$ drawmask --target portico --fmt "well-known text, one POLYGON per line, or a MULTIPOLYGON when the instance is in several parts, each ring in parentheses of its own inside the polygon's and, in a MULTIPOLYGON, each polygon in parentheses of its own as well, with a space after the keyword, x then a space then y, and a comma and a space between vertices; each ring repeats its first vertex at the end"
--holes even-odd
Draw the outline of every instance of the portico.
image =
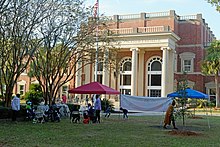
MULTIPOLYGON (((173 91, 174 77, 174 58, 176 43, 180 38, 176 34, 169 30, 164 29, 163 31, 157 29, 161 27, 157 27, 153 30, 157 31, 153 34, 150 34, 147 32, 144 33, 142 27, 142 33, 135 32, 136 34, 129 33, 124 30, 117 29, 117 32, 123 31, 125 34, 117 36, 117 41, 121 42, 119 47, 122 52, 131 52, 131 74, 130 91, 129 95, 146 96, 150 96, 148 88, 150 86, 154 89, 159 90, 160 96, 165 97, 169 93, 173 91), (155 55, 159 56, 162 60, 161 82, 160 85, 149 85, 149 80, 148 74, 148 70, 147 63, 149 59, 155 55), (151 51, 157 52, 155 54, 149 55, 151 51)), ((117 77, 120 79, 117 84, 119 85, 120 89, 126 86, 121 84, 120 80, 124 80, 120 77, 117 77)), ((139 30, 138 28, 129 30, 135 30, 135 31, 139 30)), ((150 77, 154 79, 154 76, 150 77)), ((146 30, 148 30, 146 26, 146 30)), ((128 30, 130 29, 125 29, 128 30)))

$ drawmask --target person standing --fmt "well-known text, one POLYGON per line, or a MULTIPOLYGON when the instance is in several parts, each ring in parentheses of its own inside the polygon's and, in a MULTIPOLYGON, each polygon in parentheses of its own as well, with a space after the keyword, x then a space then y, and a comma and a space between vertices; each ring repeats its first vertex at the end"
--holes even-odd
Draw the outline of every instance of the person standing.
POLYGON ((20 111, 20 94, 15 94, 17 95, 13 97, 15 98, 13 98, 11 103, 12 109, 12 121, 17 121, 18 112, 20 111))
POLYGON ((177 129, 175 124, 174 113, 173 115, 174 111, 174 107, 176 103, 175 104, 175 100, 173 100, 172 103, 168 108, 166 112, 165 119, 164 120, 164 124, 163 128, 166 129, 168 128, 166 126, 171 124, 172 121, 173 128, 176 129, 177 129))
POLYGON ((65 104, 66 104, 67 100, 67 98, 65 94, 62 94, 62 103, 65 104))
POLYGON ((86 106, 88 106, 88 102, 89 100, 88 95, 86 95, 86 106))
POLYGON ((95 108, 96 118, 96 122, 99 123, 100 123, 100 118, 101 106, 101 102, 100 95, 96 95, 95 108))

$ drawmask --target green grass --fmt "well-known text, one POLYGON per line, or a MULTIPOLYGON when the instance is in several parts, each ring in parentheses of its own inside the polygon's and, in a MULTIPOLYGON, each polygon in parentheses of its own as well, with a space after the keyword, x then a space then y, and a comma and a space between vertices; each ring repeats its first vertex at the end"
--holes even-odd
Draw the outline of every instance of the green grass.
POLYGON ((170 135, 171 128, 166 130, 162 129, 161 124, 163 117, 161 116, 129 116, 129 120, 124 120, 118 116, 112 116, 108 119, 102 119, 101 124, 71 124, 69 119, 62 119, 60 123, 54 123, 50 122, 42 124, 34 124, 30 122, 19 122, 15 124, 9 121, 4 121, 0 120, 0 146, 7 147, 70 147, 161 147, 159 146, 168 147, 194 147, 199 146, 203 147, 212 146, 220 146, 219 138, 220 134, 220 126, 219 128, 220 117, 209 116, 208 119, 203 115, 203 119, 191 119, 187 118, 185 128, 182 124, 182 120, 178 119, 177 124, 179 130, 186 130, 195 131, 201 135, 196 136, 192 136, 170 135), (208 120, 210 124, 210 130, 208 126, 208 120))

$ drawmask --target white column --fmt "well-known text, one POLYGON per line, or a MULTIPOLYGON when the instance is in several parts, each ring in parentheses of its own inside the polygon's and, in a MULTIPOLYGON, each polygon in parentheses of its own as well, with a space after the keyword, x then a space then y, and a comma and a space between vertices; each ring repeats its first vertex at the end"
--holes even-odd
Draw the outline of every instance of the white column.
POLYGON ((138 76, 137 81, 138 79, 138 86, 137 84, 138 89, 137 94, 139 96, 144 96, 144 88, 143 90, 144 86, 144 57, 145 51, 143 50, 141 50, 137 53, 139 53, 138 62, 139 65, 137 66, 139 67, 138 70, 138 76))
POLYGON ((91 79, 90 75, 90 71, 91 73, 90 66, 92 65, 88 64, 87 65, 86 64, 84 68, 85 78, 85 83, 89 83, 90 81, 90 77, 91 79))
POLYGON ((170 49, 169 53, 168 51, 169 55, 169 60, 168 58, 169 62, 168 60, 169 66, 169 70, 167 71, 169 76, 169 86, 167 90, 167 94, 170 93, 172 93, 174 90, 174 73, 175 65, 174 58, 175 50, 174 49, 170 49))
POLYGON ((109 86, 109 67, 108 69, 109 65, 108 67, 108 61, 109 55, 108 56, 109 52, 109 51, 107 48, 104 55, 103 70, 103 84, 107 86, 109 86))
POLYGON ((133 48, 129 49, 132 51, 132 68, 131 83, 131 95, 135 95, 133 96, 137 95, 137 63, 138 59, 137 54, 138 48, 133 48))
POLYGON ((79 61, 76 66, 76 71, 77 69, 76 76, 76 86, 75 84, 76 87, 81 86, 81 78, 82 70, 80 69, 82 66, 80 61, 79 61))
POLYGON ((162 77, 161 84, 162 88, 161 95, 162 97, 166 97, 168 87, 169 83, 168 76, 171 76, 169 75, 168 74, 168 69, 169 71, 168 66, 169 68, 168 63, 168 49, 170 48, 166 47, 162 47, 161 50, 163 51, 162 64, 162 77))

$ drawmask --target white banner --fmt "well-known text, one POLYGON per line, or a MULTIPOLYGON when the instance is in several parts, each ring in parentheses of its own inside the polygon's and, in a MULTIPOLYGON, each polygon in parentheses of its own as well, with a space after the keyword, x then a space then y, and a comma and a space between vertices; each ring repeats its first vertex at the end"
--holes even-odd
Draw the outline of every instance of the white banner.
POLYGON ((121 95, 120 104, 121 107, 131 111, 149 111, 164 112, 166 111, 168 107, 172 102, 173 98, 159 97, 145 97, 135 96, 125 95, 121 95))

